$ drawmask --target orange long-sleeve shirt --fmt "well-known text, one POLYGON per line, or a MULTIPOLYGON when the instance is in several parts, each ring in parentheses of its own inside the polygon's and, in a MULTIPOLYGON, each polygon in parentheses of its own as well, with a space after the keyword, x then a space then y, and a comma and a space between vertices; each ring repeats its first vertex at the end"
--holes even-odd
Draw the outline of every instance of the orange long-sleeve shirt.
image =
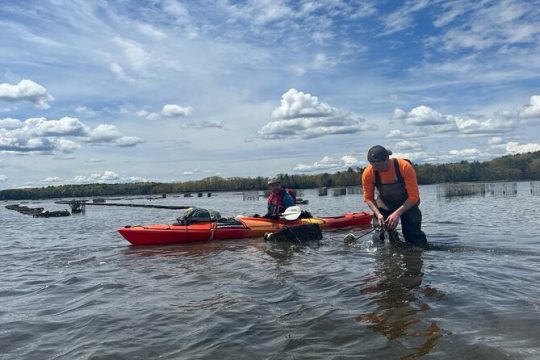
MULTIPOLYGON (((408 196, 407 200, 413 203, 417 203, 420 198, 415 168, 407 161, 402 159, 398 159, 399 168, 404 181, 408 196)), ((362 184, 365 201, 374 201, 375 183, 374 167, 372 165, 368 165, 364 170, 362 174, 362 184)), ((387 171, 379 171, 380 179, 382 184, 391 184, 397 181, 394 166, 391 158, 390 165, 387 171)))

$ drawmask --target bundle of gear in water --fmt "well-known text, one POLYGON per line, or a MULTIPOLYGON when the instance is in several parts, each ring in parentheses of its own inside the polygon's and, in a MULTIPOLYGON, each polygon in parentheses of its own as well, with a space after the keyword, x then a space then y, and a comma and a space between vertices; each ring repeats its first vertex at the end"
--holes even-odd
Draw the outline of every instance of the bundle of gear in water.
POLYGON ((265 240, 270 241, 281 242, 300 243, 304 243, 309 242, 318 241, 322 239, 322 232, 318 224, 304 224, 299 226, 287 227, 287 226, 278 231, 274 233, 266 233, 264 236, 265 240))

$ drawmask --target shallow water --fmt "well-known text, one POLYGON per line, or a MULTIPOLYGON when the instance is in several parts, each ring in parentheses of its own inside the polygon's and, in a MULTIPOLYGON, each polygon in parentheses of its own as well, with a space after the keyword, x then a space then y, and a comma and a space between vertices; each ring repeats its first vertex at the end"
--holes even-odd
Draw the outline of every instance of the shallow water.
MULTIPOLYGON (((538 269, 540 257, 540 196, 531 196, 529 183, 519 183, 516 196, 487 195, 453 199, 438 198, 435 185, 421 187, 424 230, 435 249, 422 252, 398 249, 374 243, 369 234, 350 246, 342 241, 348 231, 325 232, 319 244, 294 245, 265 243, 262 239, 238 240, 179 246, 131 247, 116 231, 120 226, 173 221, 179 211, 152 209, 88 206, 86 214, 62 218, 34 218, 0 207, 2 238, 0 245, 0 359, 337 359, 382 358, 493 359, 540 359, 540 275, 538 269)), ((243 201, 240 193, 226 193, 207 198, 170 197, 160 200, 131 200, 135 203, 191 205, 220 210, 223 216, 264 213, 265 201, 243 201)), ((302 207, 319 216, 366 210, 360 195, 318 197, 315 191, 307 190, 303 197, 311 201, 302 207)), ((65 208, 50 201, 24 204, 56 211, 65 208)), ((357 236, 369 230, 356 229, 357 236)))

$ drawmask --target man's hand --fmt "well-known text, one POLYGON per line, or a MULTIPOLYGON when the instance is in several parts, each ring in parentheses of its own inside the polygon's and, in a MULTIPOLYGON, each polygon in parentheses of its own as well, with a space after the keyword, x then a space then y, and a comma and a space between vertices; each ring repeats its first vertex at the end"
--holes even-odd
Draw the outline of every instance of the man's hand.
POLYGON ((384 229, 386 225, 386 221, 384 215, 383 215, 379 212, 378 214, 374 214, 375 217, 377 221, 378 225, 381 229, 384 229))
POLYGON ((393 212, 386 220, 386 226, 388 229, 389 230, 394 230, 397 226, 399 224, 400 218, 399 214, 397 212, 393 212))

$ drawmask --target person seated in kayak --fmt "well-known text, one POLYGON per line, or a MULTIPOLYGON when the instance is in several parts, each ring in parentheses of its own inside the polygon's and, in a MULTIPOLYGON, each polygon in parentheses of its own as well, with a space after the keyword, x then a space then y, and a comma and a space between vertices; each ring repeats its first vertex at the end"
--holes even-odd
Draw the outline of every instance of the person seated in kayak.
POLYGON ((263 217, 273 219, 279 219, 280 214, 281 214, 289 207, 296 205, 296 201, 293 193, 292 195, 290 190, 282 188, 281 185, 280 180, 276 178, 272 178, 268 180, 268 185, 271 192, 268 198, 268 211, 263 217))
POLYGON ((419 206, 420 200, 416 172, 410 161, 405 159, 389 158, 392 152, 377 144, 369 149, 367 157, 369 164, 364 170, 362 176, 362 183, 365 202, 373 212, 376 219, 381 226, 389 230, 394 230, 401 219, 403 237, 407 243, 424 248, 428 246, 426 236, 421 229, 422 216, 419 206), (379 196, 374 199, 376 188, 379 196))

